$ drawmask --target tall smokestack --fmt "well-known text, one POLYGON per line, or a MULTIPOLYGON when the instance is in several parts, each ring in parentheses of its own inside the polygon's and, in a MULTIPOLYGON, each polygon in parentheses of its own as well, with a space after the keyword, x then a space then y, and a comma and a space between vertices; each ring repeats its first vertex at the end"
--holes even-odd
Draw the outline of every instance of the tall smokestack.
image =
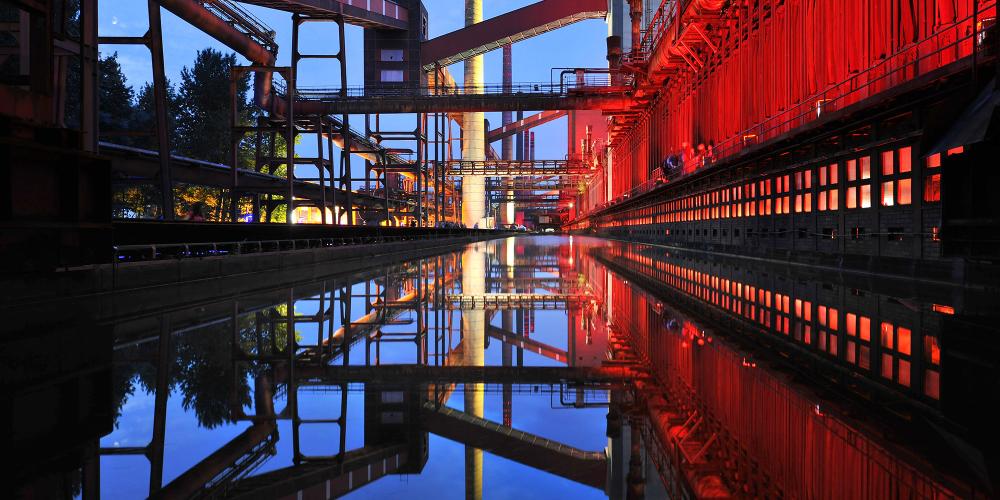
MULTIPOLYGON (((510 93, 512 89, 512 46, 509 44, 503 46, 503 81, 502 79, 503 91, 505 94, 510 93)), ((506 201, 501 206, 501 223, 506 226, 514 223, 515 219, 515 206, 512 199, 514 192, 510 189, 506 189, 504 197, 506 201)), ((502 139, 502 158, 505 160, 513 160, 513 152, 514 142, 512 137, 508 136, 502 139)), ((509 110, 502 113, 502 124, 507 127, 512 121, 512 114, 509 110)), ((505 178, 501 181, 508 187, 511 187, 513 183, 513 178, 505 178)))
MULTIPOLYGON (((469 228, 481 222, 485 214, 485 176, 465 176, 462 181, 462 220, 469 228)), ((464 112, 463 117, 463 128, 462 159, 472 161, 485 161, 484 118, 484 112, 464 112)), ((484 56, 480 55, 467 59, 464 63, 464 84, 467 93, 481 93, 481 87, 483 83, 484 56)), ((465 25, 470 26, 482 21, 482 0, 466 0, 465 5, 466 20, 465 25)))

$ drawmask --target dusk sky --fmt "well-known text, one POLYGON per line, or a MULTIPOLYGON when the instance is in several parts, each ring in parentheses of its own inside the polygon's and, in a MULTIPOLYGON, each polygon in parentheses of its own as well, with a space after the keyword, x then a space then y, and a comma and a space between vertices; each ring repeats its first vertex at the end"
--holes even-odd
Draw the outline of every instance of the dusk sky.
MULTIPOLYGON (((549 82, 552 68, 579 67, 606 67, 606 49, 604 41, 608 29, 603 20, 588 20, 515 44, 513 48, 514 82, 549 82)), ((179 80, 182 67, 191 64, 197 50, 210 47, 229 52, 233 52, 162 8, 162 13, 167 77, 176 84, 179 80)), ((143 35, 147 27, 146 3, 132 0, 105 0, 100 2, 99 27, 101 36, 143 35)), ((434 37, 461 28, 464 24, 464 3, 458 0, 426 0, 425 5, 429 13, 430 36, 434 37)), ((102 45, 102 53, 117 52, 129 83, 137 88, 152 78, 148 52, 144 47, 102 45)), ((278 65, 288 65, 291 42, 291 15, 284 12, 241 4, 277 33, 278 65)), ((566 118, 536 128, 536 156, 541 159, 562 159, 566 153, 566 118)), ((335 60, 303 61, 298 78, 301 87, 337 87, 339 79, 335 60)), ((304 27, 301 33, 302 52, 327 53, 336 51, 337 30, 335 24, 318 23, 304 27)), ((349 25, 347 35, 349 85, 363 85, 362 28, 349 25)), ((484 19, 531 4, 531 0, 484 1, 484 19)), ((486 83, 502 83, 501 51, 497 50, 486 54, 486 83)), ((458 82, 462 81, 462 63, 449 68, 458 82)), ((500 113, 487 113, 492 127, 500 123, 500 113)))

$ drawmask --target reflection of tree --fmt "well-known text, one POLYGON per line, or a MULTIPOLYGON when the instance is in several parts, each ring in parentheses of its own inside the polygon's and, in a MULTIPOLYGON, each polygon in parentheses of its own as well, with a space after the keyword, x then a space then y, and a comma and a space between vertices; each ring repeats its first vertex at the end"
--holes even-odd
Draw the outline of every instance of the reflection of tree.
POLYGON ((183 397, 183 405, 185 409, 193 409, 201 426, 210 429, 232 421, 230 398, 235 393, 239 405, 248 406, 251 401, 246 373, 240 373, 234 377, 232 371, 230 327, 227 323, 190 332, 174 338, 176 348, 175 375, 174 379, 183 397))
MULTIPOLYGON (((249 410, 253 400, 251 380, 271 366, 269 362, 233 362, 232 324, 228 321, 172 335, 170 359, 169 390, 180 392, 184 409, 194 412, 200 426, 211 429, 234 421, 233 409, 238 405, 249 410)), ((247 357, 278 357, 287 352, 288 336, 287 305, 281 304, 240 316, 237 320, 237 348, 247 357)), ((150 394, 155 394, 158 348, 156 342, 148 342, 117 351, 116 355, 124 359, 143 360, 139 362, 116 364, 112 377, 115 420, 117 426, 123 406, 138 389, 150 394)))

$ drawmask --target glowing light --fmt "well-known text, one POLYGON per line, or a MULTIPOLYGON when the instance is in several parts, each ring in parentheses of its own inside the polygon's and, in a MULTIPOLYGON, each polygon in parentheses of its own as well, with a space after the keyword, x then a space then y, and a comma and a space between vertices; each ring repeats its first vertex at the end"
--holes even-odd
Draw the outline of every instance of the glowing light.
POLYGON ((944 305, 936 304, 932 304, 932 310, 936 312, 949 315, 955 315, 955 310, 953 307, 944 305))

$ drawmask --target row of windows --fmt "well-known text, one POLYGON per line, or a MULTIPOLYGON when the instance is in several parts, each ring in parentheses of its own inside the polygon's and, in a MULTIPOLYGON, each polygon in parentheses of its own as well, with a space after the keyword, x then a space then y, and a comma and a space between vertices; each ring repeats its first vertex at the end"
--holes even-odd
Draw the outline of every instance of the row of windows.
MULTIPOLYGON (((881 173, 878 186, 873 185, 871 155, 813 167, 767 179, 735 185, 650 206, 634 209, 612 220, 601 220, 598 227, 610 227, 776 215, 870 208, 873 202, 873 188, 882 207, 911 205, 913 201, 912 147, 908 146, 880 152, 881 173)), ((926 203, 938 203, 941 198, 941 175, 934 170, 941 166, 941 154, 927 157, 922 199, 926 203)), ((946 154, 957 154, 963 152, 961 147, 946 154)))
MULTIPOLYGON (((620 261, 634 270, 731 313, 757 323, 765 328, 786 336, 865 371, 873 371, 871 355, 873 326, 872 318, 859 313, 839 310, 830 306, 792 297, 788 295, 676 265, 624 250, 617 250, 620 261)), ((881 356, 875 368, 880 376, 903 387, 911 387, 914 368, 912 361, 912 332, 909 328, 887 322, 880 322, 878 339, 881 356)), ((940 399, 940 346, 936 337, 924 336, 924 353, 923 394, 935 399, 940 399)))

